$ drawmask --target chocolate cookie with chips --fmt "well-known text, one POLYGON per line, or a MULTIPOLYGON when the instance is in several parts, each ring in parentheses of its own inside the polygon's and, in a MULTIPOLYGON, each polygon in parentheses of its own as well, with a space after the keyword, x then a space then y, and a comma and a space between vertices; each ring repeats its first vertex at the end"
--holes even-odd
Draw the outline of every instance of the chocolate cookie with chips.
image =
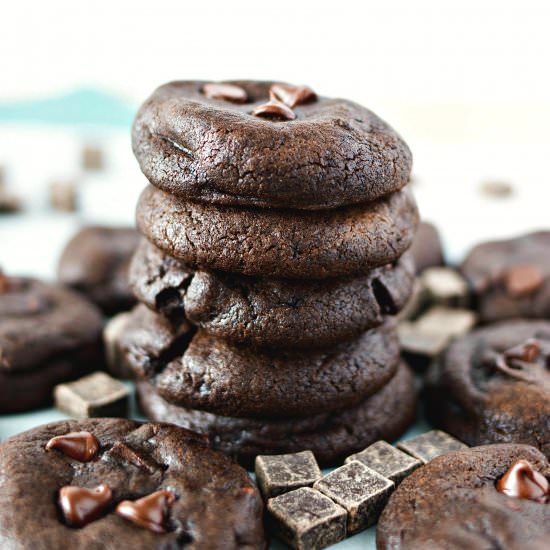
POLYGON ((215 271, 195 271, 143 239, 130 265, 130 281, 136 296, 151 309, 160 313, 177 324, 186 319, 209 334, 229 341, 270 347, 303 348, 328 345, 356 336, 383 323, 387 315, 394 315, 402 309, 409 298, 414 280, 414 265, 408 252, 395 263, 377 268, 364 276, 332 279, 321 281, 306 281, 252 277, 215 271))
POLYGON ((44 425, 4 441, 0 446, 0 545, 4 548, 111 550, 123 548, 144 549, 237 549, 260 550, 266 547, 262 522, 262 501, 258 491, 246 472, 224 455, 209 448, 202 437, 183 429, 163 424, 145 424, 119 419, 95 419, 83 421, 65 421, 44 425))
POLYGON ((517 549, 542 550, 547 548, 550 537, 550 465, 544 455, 534 448, 526 445, 501 444, 478 447, 449 453, 438 457, 416 471, 402 482, 391 497, 379 520, 377 528, 377 550, 443 549, 450 550, 485 550, 490 549, 513 550, 517 549))
POLYGON ((427 401, 428 413, 433 423, 471 445, 506 442, 528 444, 540 449, 546 456, 550 456, 550 322, 540 321, 514 320, 500 323, 477 330, 452 344, 441 361, 433 365, 427 376, 427 401))
POLYGON ((318 96, 309 87, 270 82, 236 81, 219 84, 195 81, 171 82, 158 88, 139 110, 133 126, 133 149, 142 170, 149 181, 161 189, 184 198, 208 203, 238 206, 279 207, 317 210, 371 201, 400 189, 408 183, 412 162, 410 150, 398 134, 386 123, 369 110, 351 101, 318 96))

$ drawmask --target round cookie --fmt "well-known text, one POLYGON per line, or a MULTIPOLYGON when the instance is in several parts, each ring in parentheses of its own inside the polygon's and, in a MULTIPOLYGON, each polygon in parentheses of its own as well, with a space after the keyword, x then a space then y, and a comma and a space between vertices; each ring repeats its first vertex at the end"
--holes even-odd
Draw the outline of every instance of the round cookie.
POLYGON ((381 325, 386 316, 398 313, 409 299, 414 279, 414 267, 411 256, 407 253, 393 265, 389 264, 375 269, 365 276, 314 281, 258 278, 213 271, 195 271, 143 240, 140 244, 130 266, 130 282, 135 294, 141 302, 175 322, 185 318, 211 335, 231 341, 271 347, 309 347, 332 344, 358 335, 366 330, 381 325))
POLYGON ((469 254, 461 266, 461 271, 469 282, 477 302, 477 308, 482 321, 489 322, 510 318, 522 317, 529 318, 550 318, 550 232, 535 232, 513 239, 483 243, 475 247, 469 254))
POLYGON ((506 549, 522 549, 541 550, 548 547, 550 536, 550 505, 523 498, 514 498, 497 490, 497 483, 518 460, 527 460, 536 471, 543 476, 550 477, 550 466, 544 456, 532 447, 524 445, 490 445, 453 452, 438 457, 414 472, 401 483, 391 497, 380 517, 377 528, 377 550, 424 549, 469 550, 506 549))
POLYGON ((401 363, 395 375, 384 387, 361 403, 351 408, 335 412, 324 413, 302 418, 272 420, 255 418, 242 418, 218 416, 207 412, 182 408, 169 404, 158 395, 149 382, 138 383, 138 393, 142 410, 150 418, 177 424, 207 435, 213 446, 236 458, 250 468, 257 454, 278 454, 312 450, 321 465, 336 464, 345 457, 364 448, 379 439, 392 440, 398 438, 415 419, 416 395, 414 378, 408 367, 401 363))
POLYGON ((149 186, 142 192, 137 209, 138 229, 157 247, 195 268, 205 268, 264 277, 275 277, 313 279, 364 274, 375 268, 395 261, 410 247, 418 219, 418 213, 414 199, 409 191, 405 189, 373 203, 327 211, 299 212, 288 210, 267 210, 206 205, 186 201, 149 186))
POLYGON ((413 242, 410 248, 410 252, 414 260, 416 268, 416 272, 420 274, 426 269, 430 267, 437 267, 445 264, 442 243, 438 230, 433 224, 425 222, 421 222, 418 226, 413 242))
POLYGON ((302 351, 276 350, 261 350, 241 345, 233 345, 200 331, 189 342, 189 333, 177 334, 165 320, 141 305, 132 312, 132 317, 119 341, 120 353, 137 377, 150 379, 161 397, 169 402, 179 406, 198 409, 225 416, 300 417, 354 406, 377 391, 393 377, 399 361, 399 345, 393 320, 354 339, 328 348, 302 351))
POLYGON ((128 285, 128 266, 139 240, 137 231, 132 228, 120 228, 96 226, 82 228, 67 244, 60 258, 58 266, 58 278, 61 283, 70 286, 84 294, 107 314, 111 314, 131 308, 136 301, 128 285))
POLYGON ((25 411, 51 402, 53 388, 56 384, 76 378, 93 370, 100 369, 104 363, 101 340, 102 316, 98 309, 77 293, 67 289, 28 278, 8 277, 0 274, 0 413, 25 411))
MULTIPOLYGON (((392 128, 370 111, 351 101, 310 96, 291 109, 296 119, 289 121, 252 115, 254 110, 269 100, 272 82, 239 81, 231 83, 241 89, 244 95, 229 101, 219 94, 217 98, 207 96, 203 91, 207 82, 172 82, 158 88, 139 110, 133 126, 133 149, 143 172, 150 182, 160 188, 187 199, 215 204, 312 209, 324 209, 374 200, 402 188, 408 182, 412 163, 412 156, 406 144, 392 128)), ((292 105, 294 98, 285 98, 286 103, 292 105)))
POLYGON ((433 423, 471 445, 494 443, 524 443, 538 448, 550 458, 550 372, 548 360, 550 356, 550 322, 514 320, 500 323, 477 330, 453 343, 441 361, 433 365, 427 375, 426 383, 427 411, 433 423))
MULTIPOLYGON (((6 440, 0 446, 0 468, 3 473, 0 482, 0 538, 3 548, 74 548, 89 550, 131 548, 135 549, 200 548, 265 549, 262 521, 262 502, 258 491, 244 470, 222 454, 210 449, 198 435, 174 426, 158 424, 143 424, 121 419, 91 419, 82 421, 66 421, 47 424, 6 440), (95 517, 88 517, 85 526, 68 526, 65 518, 76 521, 78 509, 78 497, 61 496, 79 493, 79 489, 66 490, 68 486, 91 489, 101 484, 109 486, 97 491, 95 501, 100 499, 95 517), (167 491, 164 504, 153 501, 158 491, 167 491), (134 512, 134 522, 127 519, 127 511, 134 512), (54 445, 47 443, 54 437, 62 438, 54 445), (137 500, 154 495, 142 505, 137 500)), ((81 503, 82 513, 86 504, 89 508, 92 497, 81 503)))

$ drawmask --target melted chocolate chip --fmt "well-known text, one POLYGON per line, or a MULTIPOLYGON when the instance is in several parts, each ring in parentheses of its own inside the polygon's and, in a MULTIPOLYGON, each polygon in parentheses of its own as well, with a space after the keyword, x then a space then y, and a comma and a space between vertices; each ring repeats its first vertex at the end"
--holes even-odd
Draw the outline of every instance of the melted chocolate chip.
POLYGON ((528 295, 534 292, 540 288, 544 282, 544 275, 538 267, 530 265, 521 265, 512 268, 505 273, 504 282, 507 292, 514 297, 520 297, 528 295))
POLYGON ((295 120, 296 116, 294 112, 288 106, 281 102, 276 100, 269 100, 271 101, 258 106, 252 111, 252 115, 272 120, 287 121, 295 120))
POLYGON ((306 86, 293 86, 281 84, 273 84, 270 89, 270 99, 280 101, 292 109, 297 106, 315 101, 317 96, 313 90, 306 86))
POLYGON ((116 508, 115 513, 139 526, 150 530, 156 533, 163 533, 167 532, 167 521, 170 506, 175 502, 175 496, 172 492, 165 490, 160 490, 135 501, 126 500, 119 503, 116 508))
POLYGON ((202 92, 205 96, 212 99, 219 99, 239 104, 246 103, 248 96, 245 90, 238 86, 232 84, 210 83, 203 86, 202 92))
POLYGON ((96 437, 92 433, 85 431, 80 432, 72 432, 61 436, 57 436, 49 440, 45 447, 47 451, 53 449, 61 451, 63 454, 81 462, 89 462, 95 458, 99 449, 99 443, 96 437))
POLYGON ((519 460, 513 464, 502 478, 498 480, 496 486, 497 490, 513 498, 526 499, 541 503, 548 502, 550 494, 550 485, 548 481, 540 472, 536 471, 528 461, 524 460, 519 460))
POLYGON ((70 486, 66 486, 60 489, 59 494, 59 503, 65 519, 69 525, 81 527, 97 519, 108 506, 112 498, 112 492, 108 485, 102 484, 92 489, 70 486))

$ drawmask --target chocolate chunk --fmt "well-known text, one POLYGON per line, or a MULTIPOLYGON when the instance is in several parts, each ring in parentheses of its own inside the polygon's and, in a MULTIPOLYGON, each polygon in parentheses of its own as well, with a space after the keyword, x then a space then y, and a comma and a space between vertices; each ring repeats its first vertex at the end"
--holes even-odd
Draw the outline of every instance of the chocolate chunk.
POLYGON ((398 442, 397 447, 423 462, 427 463, 438 456, 454 451, 466 449, 468 446, 444 432, 439 430, 433 430, 399 443, 398 442))
POLYGON ((514 297, 521 297, 531 294, 539 289, 544 283, 545 278, 543 273, 537 266, 531 265, 518 265, 508 270, 504 277, 505 288, 510 295, 514 297))
POLYGON ((423 272, 421 276, 421 280, 427 294, 428 300, 436 304, 455 307, 464 307, 469 305, 469 289, 466 279, 458 272, 450 268, 444 267, 430 267, 423 272))
POLYGON ((538 340, 532 338, 521 344, 509 349, 504 352, 505 359, 512 360, 516 359, 517 360, 529 363, 535 362, 539 356, 541 351, 541 346, 538 340))
POLYGON ((92 433, 85 431, 80 432, 73 432, 63 435, 54 437, 47 442, 45 449, 50 450, 54 449, 60 451, 65 455, 81 462, 89 462, 95 458, 99 449, 99 443, 96 437, 92 433))
POLYGON ((246 103, 248 99, 248 96, 245 90, 239 86, 231 84, 213 83, 204 84, 202 91, 205 96, 212 99, 219 99, 239 104, 246 103))
POLYGON ((111 448, 111 449, 104 454, 104 458, 108 459, 112 459, 119 462, 130 464, 143 471, 151 475, 158 471, 162 470, 162 467, 151 458, 140 453, 125 443, 121 442, 116 442, 111 448))
POLYGON ((66 212, 73 212, 77 210, 77 203, 78 199, 77 194, 77 189, 75 183, 71 181, 52 181, 49 186, 49 202, 51 207, 55 210, 66 212))
POLYGON ((407 302, 402 310, 398 313, 397 318, 400 321, 411 320, 417 317, 426 305, 427 297, 427 292, 421 280, 417 278, 414 282, 413 290, 407 302))
POLYGON ((346 458, 345 463, 349 463, 353 461, 358 461, 398 485, 402 480, 413 472, 417 468, 423 464, 420 461, 410 455, 403 452, 391 445, 385 441, 378 441, 365 449, 346 458))
POLYGON ((124 334, 131 317, 129 312, 123 312, 111 318, 107 323, 103 331, 103 340, 108 371, 117 378, 128 379, 132 378, 132 372, 123 359, 124 353, 120 345, 120 337, 124 334))
POLYGON ((150 530, 156 533, 164 533, 168 531, 168 519, 170 506, 175 502, 175 496, 172 492, 165 490, 160 490, 135 501, 124 500, 119 503, 116 508, 115 513, 139 526, 150 530))
POLYGON ((104 158, 103 151, 100 147, 94 146, 89 145, 82 148, 81 159, 82 168, 87 171, 101 171, 104 167, 104 158))
POLYGON ((286 121, 294 120, 296 117, 295 113, 282 102, 275 100, 271 100, 268 102, 260 105, 252 111, 252 115, 273 120, 286 121))
POLYGON ((352 461, 333 471, 314 484, 314 488, 326 495, 346 510, 348 514, 347 519, 347 534, 353 534, 365 529, 375 523, 395 487, 393 482, 358 461, 352 461))
POLYGON ((101 372, 97 372, 70 383, 62 384, 55 387, 54 392, 55 403, 57 408, 74 417, 80 418, 93 417, 118 416, 123 417, 127 415, 129 390, 122 383, 101 372))
POLYGON ((256 481, 265 499, 270 498, 297 488, 307 486, 311 486, 316 481, 321 478, 321 472, 314 456, 312 452, 308 450, 303 452, 280 455, 258 455, 255 460, 255 467, 256 481))
POLYGON ((498 491, 514 498, 526 499, 541 503, 545 503, 549 501, 550 495, 550 485, 547 479, 540 472, 536 471, 530 463, 526 460, 517 460, 510 468, 502 478, 497 481, 496 487, 498 491))
POLYGON ((102 484, 92 489, 83 488, 74 486, 66 486, 60 489, 59 494, 59 502, 64 518, 69 525, 81 527, 99 518, 110 503, 112 498, 112 492, 108 485, 102 484))
POLYGON ((324 548, 345 539, 346 535, 346 510, 318 491, 308 487, 303 487, 270 499, 267 505, 269 526, 277 536, 293 548, 297 550, 315 550, 324 548))
POLYGON ((282 102, 290 108, 315 101, 317 97, 314 91, 310 88, 306 86, 295 86, 280 84, 273 84, 270 89, 270 99, 282 102))

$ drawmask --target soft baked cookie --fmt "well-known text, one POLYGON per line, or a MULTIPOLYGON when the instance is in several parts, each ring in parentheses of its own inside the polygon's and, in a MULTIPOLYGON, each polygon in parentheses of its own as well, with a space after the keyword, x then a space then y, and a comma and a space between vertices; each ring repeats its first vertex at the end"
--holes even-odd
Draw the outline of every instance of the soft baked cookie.
POLYGON ((161 313, 176 323, 185 318, 212 335, 235 342, 275 347, 308 347, 326 345, 348 339, 382 323, 386 316, 398 313, 409 299, 414 279, 414 265, 408 252, 395 263, 376 268, 364 276, 352 278, 336 278, 320 281, 307 281, 251 277, 214 271, 194 271, 182 262, 164 253, 144 239, 140 244, 130 266, 130 283, 138 299, 152 309, 161 313))
POLYGON ((487 322, 517 317, 536 318, 550 318, 550 232, 536 232, 512 239, 483 243, 475 247, 469 254, 461 266, 461 271, 469 282, 476 299, 481 320, 487 322))
POLYGON ((441 266, 445 264, 442 243, 438 230, 433 224, 425 222, 420 222, 418 227, 410 249, 410 253, 414 259, 417 273, 422 273, 426 268, 441 266))
POLYGON ((119 352, 137 377, 150 379, 161 397, 178 406, 199 409, 228 416, 292 417, 303 416, 345 408, 357 404, 377 391, 393 377, 399 361, 399 345, 393 320, 354 339, 327 348, 302 351, 279 350, 261 350, 242 345, 233 345, 200 331, 189 341, 189 332, 177 332, 163 318, 140 305, 132 313, 131 318, 119 340, 119 352))
POLYGON ((410 247, 418 219, 416 204, 409 190, 402 190, 376 202, 326 211, 306 212, 207 205, 190 202, 149 186, 142 192, 137 209, 138 229, 157 247, 195 268, 206 268, 265 277, 322 279, 333 276, 348 276, 368 273, 372 269, 395 261, 410 247))
POLYGON ((318 97, 303 87, 284 91, 280 84, 269 82, 234 81, 230 88, 199 82, 172 82, 158 88, 139 110, 133 127, 133 149, 142 170, 149 181, 160 188, 184 198, 214 204, 323 209, 373 200, 400 189, 408 182, 412 163, 412 156, 406 144, 392 128, 367 109, 347 100, 318 97), (265 106, 272 90, 282 102, 265 106))
POLYGON ((543 455, 532 447, 524 445, 490 445, 453 452, 438 457, 414 472, 401 483, 391 497, 379 520, 377 528, 377 550, 411 550, 415 549, 478 550, 498 549, 503 550, 542 550, 548 547, 550 536, 550 503, 540 497, 550 477, 550 465, 543 455), (512 467, 512 479, 506 484, 507 474, 512 467), (517 471, 519 460, 527 461, 528 465, 520 462, 521 471, 517 471), (506 493, 507 486, 512 489, 506 493))
POLYGON ((106 313, 111 314, 131 308, 136 301, 128 285, 128 265, 138 243, 139 235, 135 229, 97 226, 91 226, 81 229, 67 244, 60 258, 58 266, 58 277, 59 281, 78 290, 83 293, 106 313))
POLYGON ((0 274, 0 412, 4 413, 28 410, 48 403, 52 398, 52 389, 58 383, 75 378, 103 366, 103 350, 101 342, 102 316, 97 307, 74 291, 28 278, 10 277, 0 274))
POLYGON ((412 372, 402 363, 393 378, 376 393, 354 407, 334 412, 328 412, 302 418, 280 419, 243 418, 219 416, 207 412, 182 408, 170 404, 161 398, 149 382, 138 383, 138 395, 143 412, 151 419, 174 423, 207 435, 213 446, 236 458, 250 468, 257 454, 277 454, 311 450, 321 465, 336 464, 345 457, 381 439, 390 441, 396 439, 408 428, 415 418, 416 398, 415 384, 412 372))
POLYGON ((66 421, 47 424, 6 440, 0 446, 0 544, 2 548, 112 550, 123 548, 142 549, 260 549, 265 547, 262 519, 262 502, 258 491, 245 471, 222 454, 210 449, 198 435, 175 426, 139 423, 121 419, 94 419, 83 421, 66 421))
POLYGON ((529 444, 539 448, 546 456, 550 457, 550 322, 517 320, 503 322, 474 331, 452 344, 441 361, 433 365, 427 376, 427 405, 429 415, 433 423, 471 445, 505 442, 529 444))

